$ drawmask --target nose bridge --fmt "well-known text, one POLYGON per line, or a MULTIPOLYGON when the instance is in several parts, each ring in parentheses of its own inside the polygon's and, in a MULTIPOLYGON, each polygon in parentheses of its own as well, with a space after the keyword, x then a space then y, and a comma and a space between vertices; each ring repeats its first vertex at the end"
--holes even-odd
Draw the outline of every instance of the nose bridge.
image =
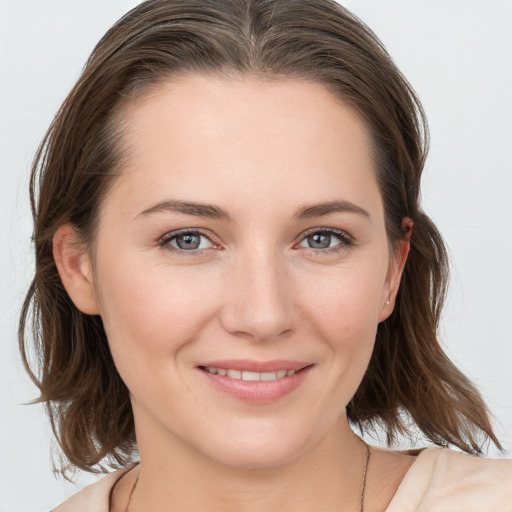
POLYGON ((277 251, 270 247, 260 248, 245 251, 236 258, 230 277, 228 299, 224 307, 223 322, 226 329, 232 333, 247 336, 260 341, 274 338, 292 329, 292 305, 290 301, 290 284, 287 278, 288 274, 283 261, 277 251))

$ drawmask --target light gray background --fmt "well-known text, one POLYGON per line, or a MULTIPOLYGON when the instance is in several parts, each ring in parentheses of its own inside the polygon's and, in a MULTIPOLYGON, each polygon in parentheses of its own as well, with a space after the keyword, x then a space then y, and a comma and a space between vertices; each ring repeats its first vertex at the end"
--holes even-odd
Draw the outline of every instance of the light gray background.
MULTIPOLYGON (((510 458, 512 446, 512 339, 510 320, 512 313, 512 238, 510 230, 512 190, 511 141, 511 94, 512 0, 428 0, 351 0, 344 2, 378 34, 423 101, 430 121, 432 141, 423 190, 424 206, 440 227, 449 245, 454 268, 451 291, 442 326, 442 335, 448 354, 479 385, 496 417, 496 427, 510 458)), ((0 0, 0 234, 0 350, 0 512, 47 510, 77 490, 75 486, 54 478, 50 462, 51 432, 40 406, 20 405, 36 397, 36 390, 21 368, 17 351, 16 324, 21 302, 31 276, 33 261, 30 242, 31 229, 27 191, 29 167, 39 142, 62 100, 74 83, 91 49, 110 25, 138 1, 123 0, 0 0)), ((79 486, 95 478, 81 475, 78 480, 79 486)), ((488 455, 498 456, 493 448, 488 455)))

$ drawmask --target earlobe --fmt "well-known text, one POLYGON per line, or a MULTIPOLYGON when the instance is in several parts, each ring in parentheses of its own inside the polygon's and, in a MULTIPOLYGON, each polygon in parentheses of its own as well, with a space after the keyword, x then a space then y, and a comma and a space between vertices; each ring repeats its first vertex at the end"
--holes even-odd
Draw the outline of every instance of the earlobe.
POLYGON ((84 313, 92 315, 99 314, 99 309, 94 288, 92 269, 90 258, 86 246, 78 241, 76 231, 71 224, 64 224, 58 228, 53 238, 53 256, 62 282, 69 296, 78 309, 84 313))
POLYGON ((396 241, 394 256, 391 261, 387 279, 387 294, 384 298, 383 302, 383 306, 379 315, 379 323, 389 317, 394 307, 396 298, 400 284, 401 278, 407 259, 410 249, 410 244, 413 228, 413 222, 410 218, 406 217, 402 220, 401 229, 404 237, 396 241))

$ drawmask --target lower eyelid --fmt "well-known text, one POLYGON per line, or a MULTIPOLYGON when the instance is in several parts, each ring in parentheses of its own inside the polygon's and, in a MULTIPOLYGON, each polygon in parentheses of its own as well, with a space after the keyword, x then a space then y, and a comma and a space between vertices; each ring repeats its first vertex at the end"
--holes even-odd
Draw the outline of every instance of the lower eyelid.
POLYGON ((170 232, 160 238, 158 242, 160 246, 172 251, 190 254, 197 254, 211 247, 206 248, 190 250, 183 249, 170 245, 170 241, 171 242, 181 236, 188 234, 198 236, 205 239, 215 248, 216 244, 209 235, 199 230, 181 230, 174 232, 170 232))
POLYGON ((303 234, 299 243, 301 243, 307 239, 308 237, 318 233, 331 236, 336 238, 341 242, 334 247, 323 249, 317 249, 309 247, 309 249, 316 251, 326 252, 329 250, 334 249, 340 245, 345 247, 355 245, 355 241, 353 237, 344 232, 340 230, 328 229, 315 229, 307 232, 303 234))
MULTIPOLYGON (((209 234, 205 233, 200 230, 194 229, 187 230, 183 229, 178 231, 170 232, 165 235, 158 240, 159 246, 174 252, 181 253, 185 255, 198 255, 203 253, 212 248, 219 248, 218 245, 209 234), (211 247, 188 250, 170 245, 170 242, 183 235, 189 234, 196 235, 207 240, 211 245, 211 247)), ((320 229, 322 228, 308 231, 302 235, 299 243, 303 242, 310 236, 319 233, 332 236, 338 239, 339 243, 332 247, 321 249, 304 246, 300 246, 316 253, 321 253, 326 254, 349 248, 357 244, 352 236, 347 233, 340 230, 328 229, 320 229)))

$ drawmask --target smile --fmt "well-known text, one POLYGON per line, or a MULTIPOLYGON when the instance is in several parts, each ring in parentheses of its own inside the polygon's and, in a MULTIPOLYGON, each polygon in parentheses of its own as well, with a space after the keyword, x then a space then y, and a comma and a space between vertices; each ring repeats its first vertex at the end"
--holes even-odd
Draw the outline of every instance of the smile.
POLYGON ((284 369, 271 372, 265 372, 243 371, 234 369, 230 369, 211 367, 205 367, 203 368, 211 374, 216 375, 226 376, 231 379, 238 379, 246 381, 272 381, 295 375, 295 369, 288 370, 284 369))
POLYGON ((262 405, 272 403, 290 394, 301 385, 315 365, 310 362, 287 361, 281 360, 262 362, 247 360, 227 360, 206 362, 197 367, 210 385, 222 393, 243 402, 262 405))

